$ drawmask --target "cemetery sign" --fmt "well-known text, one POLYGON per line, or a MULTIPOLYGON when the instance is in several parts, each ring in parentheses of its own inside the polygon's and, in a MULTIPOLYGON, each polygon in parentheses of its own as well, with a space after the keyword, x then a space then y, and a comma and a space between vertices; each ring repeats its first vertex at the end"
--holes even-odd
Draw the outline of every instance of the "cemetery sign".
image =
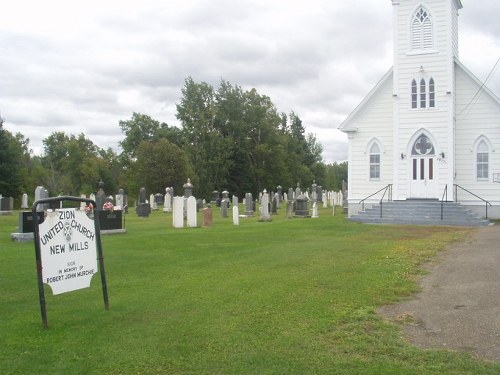
POLYGON ((84 211, 78 211, 74 208, 60 209, 48 213, 43 223, 39 225, 39 233, 42 267, 42 275, 44 283, 49 284, 54 295, 89 287, 92 276, 98 272, 97 261, 96 233, 93 222, 84 211))
POLYGON ((94 215, 94 220, 89 219, 85 210, 73 208, 62 208, 47 211, 43 223, 39 223, 36 213, 38 206, 47 203, 53 203, 65 201, 84 202, 92 205, 95 212, 96 202, 90 199, 64 196, 42 199, 35 201, 32 209, 33 213, 35 245, 40 303, 43 323, 47 328, 47 319, 44 284, 48 284, 51 288, 54 295, 89 287, 93 276, 100 270, 105 308, 109 309, 106 280, 100 234, 99 215, 94 215))

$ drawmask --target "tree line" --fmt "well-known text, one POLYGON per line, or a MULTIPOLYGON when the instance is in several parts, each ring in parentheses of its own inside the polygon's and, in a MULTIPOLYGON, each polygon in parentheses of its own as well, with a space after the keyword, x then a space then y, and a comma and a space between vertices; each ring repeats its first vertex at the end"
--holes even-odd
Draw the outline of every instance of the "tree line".
POLYGON ((29 140, 20 133, 12 134, 3 127, 4 120, 0 119, 0 194, 18 199, 24 191, 32 196, 36 186, 41 185, 48 189, 51 196, 88 194, 96 191, 98 182, 104 180, 106 193, 116 193, 119 188, 124 188, 131 198, 135 197, 142 186, 150 193, 164 193, 166 187, 174 187, 177 194, 182 194, 182 186, 190 177, 195 189, 195 196, 209 199, 213 190, 226 190, 241 197, 247 192, 255 194, 264 189, 273 190, 280 184, 285 190, 298 184, 309 187, 314 181, 328 190, 339 190, 343 180, 347 180, 347 163, 325 164, 322 159, 322 146, 312 133, 306 134, 304 125, 298 115, 293 112, 287 114, 279 112, 269 97, 260 94, 254 89, 247 91, 222 79, 217 89, 204 82, 199 83, 188 77, 185 81, 176 115, 181 127, 171 126, 140 113, 133 113, 130 119, 118 121, 124 137, 118 143, 122 150, 119 154, 110 148, 101 149, 82 133, 77 135, 54 132, 43 140, 43 155, 33 155, 29 148, 29 140))

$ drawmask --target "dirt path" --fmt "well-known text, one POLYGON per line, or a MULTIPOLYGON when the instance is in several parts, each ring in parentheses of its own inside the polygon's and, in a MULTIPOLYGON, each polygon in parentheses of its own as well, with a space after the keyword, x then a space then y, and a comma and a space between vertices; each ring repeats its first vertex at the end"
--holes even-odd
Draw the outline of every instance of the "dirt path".
POLYGON ((454 244, 441 254, 437 263, 429 267, 430 274, 421 280, 422 292, 416 295, 415 299, 381 308, 380 312, 391 320, 408 322, 405 326, 406 337, 414 345, 425 348, 444 348, 475 353, 478 357, 500 362, 500 224, 478 229, 465 242, 454 244))

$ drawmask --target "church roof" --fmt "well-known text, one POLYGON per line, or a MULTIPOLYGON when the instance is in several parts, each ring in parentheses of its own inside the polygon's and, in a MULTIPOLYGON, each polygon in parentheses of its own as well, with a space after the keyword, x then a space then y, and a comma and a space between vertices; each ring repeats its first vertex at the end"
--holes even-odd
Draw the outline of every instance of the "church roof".
POLYGON ((377 92, 380 87, 389 79, 392 79, 393 75, 393 68, 391 67, 388 72, 384 75, 374 87, 362 101, 350 114, 342 123, 338 128, 340 130, 344 132, 352 132, 358 130, 349 126, 352 120, 356 115, 360 111, 361 111, 370 100, 377 92))

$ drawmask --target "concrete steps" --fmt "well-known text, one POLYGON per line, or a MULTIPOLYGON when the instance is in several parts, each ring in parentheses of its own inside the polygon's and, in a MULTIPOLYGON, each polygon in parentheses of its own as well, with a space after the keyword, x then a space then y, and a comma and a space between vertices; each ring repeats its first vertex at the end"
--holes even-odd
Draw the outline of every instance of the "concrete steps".
POLYGON ((441 202, 437 200, 426 200, 413 199, 404 201, 383 202, 382 207, 382 217, 380 217, 380 204, 377 204, 368 209, 352 216, 350 220, 355 222, 377 224, 396 224, 419 225, 440 225, 463 226, 485 226, 490 225, 490 221, 477 217, 477 215, 458 203, 452 202, 444 202, 443 209, 443 219, 441 219, 441 202))

